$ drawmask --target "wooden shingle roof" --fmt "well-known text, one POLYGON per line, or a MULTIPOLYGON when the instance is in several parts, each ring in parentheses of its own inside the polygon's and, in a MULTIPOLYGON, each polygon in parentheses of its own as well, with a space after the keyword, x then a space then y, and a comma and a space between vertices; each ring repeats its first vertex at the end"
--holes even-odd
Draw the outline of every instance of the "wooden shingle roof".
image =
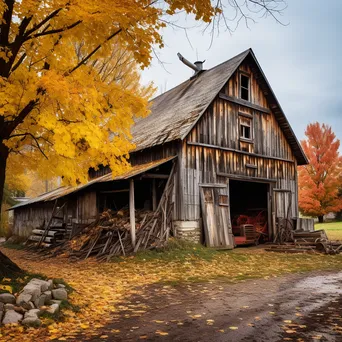
POLYGON ((252 50, 248 49, 223 63, 212 68, 201 72, 196 76, 187 80, 174 88, 158 96, 152 100, 151 108, 151 112, 148 117, 138 120, 132 128, 133 141, 136 146, 136 151, 175 140, 184 139, 198 120, 222 89, 243 61, 247 58, 253 61, 254 71, 276 118, 285 135, 287 140, 293 151, 299 165, 307 164, 307 159, 300 145, 267 80, 258 63, 252 50))

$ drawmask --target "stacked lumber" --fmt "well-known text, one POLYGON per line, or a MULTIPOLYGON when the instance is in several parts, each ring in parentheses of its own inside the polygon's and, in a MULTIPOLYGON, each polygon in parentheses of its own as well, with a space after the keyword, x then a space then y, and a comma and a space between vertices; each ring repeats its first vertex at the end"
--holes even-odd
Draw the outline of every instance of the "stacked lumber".
POLYGON ((342 251, 342 241, 330 241, 327 236, 325 230, 318 230, 310 232, 306 231, 293 231, 292 236, 293 242, 286 242, 282 244, 277 245, 273 245, 265 249, 267 251, 287 253, 314 253, 337 254, 342 251))

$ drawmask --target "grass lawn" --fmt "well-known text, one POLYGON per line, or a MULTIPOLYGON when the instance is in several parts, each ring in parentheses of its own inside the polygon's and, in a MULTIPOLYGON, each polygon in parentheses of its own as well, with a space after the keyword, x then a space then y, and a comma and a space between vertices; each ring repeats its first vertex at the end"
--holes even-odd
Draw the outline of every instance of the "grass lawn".
POLYGON ((315 224, 315 230, 324 229, 326 232, 330 240, 342 240, 342 222, 330 222, 328 223, 319 223, 315 224))

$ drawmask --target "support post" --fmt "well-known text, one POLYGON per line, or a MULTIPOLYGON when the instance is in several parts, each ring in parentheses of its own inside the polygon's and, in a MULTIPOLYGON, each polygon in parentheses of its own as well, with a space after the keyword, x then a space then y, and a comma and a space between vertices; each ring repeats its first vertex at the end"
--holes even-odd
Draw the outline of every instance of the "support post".
POLYGON ((130 179, 129 201, 130 220, 131 234, 131 238, 133 247, 135 247, 136 240, 135 223, 135 212, 134 193, 134 180, 132 179, 130 179))
POLYGON ((156 179, 152 179, 152 210, 155 211, 156 211, 157 207, 157 201, 156 184, 156 179))

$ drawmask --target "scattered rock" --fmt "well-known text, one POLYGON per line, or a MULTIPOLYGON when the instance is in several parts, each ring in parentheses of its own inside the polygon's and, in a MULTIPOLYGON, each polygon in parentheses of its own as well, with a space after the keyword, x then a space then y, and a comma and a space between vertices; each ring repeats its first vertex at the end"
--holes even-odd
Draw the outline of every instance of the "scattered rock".
POLYGON ((5 304, 4 307, 5 311, 12 310, 14 310, 15 306, 14 304, 5 304))
POLYGON ((47 296, 44 294, 43 294, 38 298, 37 298, 35 302, 34 301, 35 307, 40 308, 38 307, 44 306, 45 302, 46 304, 46 300, 47 296))
POLYGON ((17 298, 16 302, 18 305, 22 305, 23 304, 28 303, 33 300, 32 295, 28 293, 24 292, 22 292, 22 294, 21 292, 17 298))
POLYGON ((67 291, 65 289, 60 288, 52 290, 52 295, 54 299, 61 300, 67 300, 67 291))
POLYGON ((15 296, 9 293, 4 293, 0 294, 0 302, 3 303, 8 304, 6 303, 14 304, 16 301, 15 296))
POLYGON ((41 312, 41 310, 39 309, 33 309, 29 310, 27 313, 26 311, 24 318, 25 316, 25 319, 29 317, 39 316, 41 312))
POLYGON ((22 320, 23 316, 22 314, 15 312, 17 311, 12 310, 8 310, 7 312, 6 310, 2 323, 5 324, 17 323, 22 320))
POLYGON ((53 281, 54 280, 50 279, 47 281, 48 285, 48 289, 50 292, 53 288, 53 281))
POLYGON ((51 314, 54 314, 58 312, 59 310, 59 305, 57 304, 53 304, 47 308, 46 311, 47 312, 51 314))
POLYGON ((19 294, 15 296, 9 293, 0 294, 0 324, 8 324, 21 322, 22 325, 33 327, 37 327, 41 325, 41 321, 38 316, 43 312, 47 312, 51 314, 55 314, 59 312, 63 300, 67 300, 68 296, 65 284, 54 284, 52 280, 45 281, 34 277, 23 289, 19 294))
POLYGON ((41 280, 41 279, 34 278, 28 283, 31 285, 39 286, 42 293, 43 292, 44 292, 48 290, 50 285, 48 282, 48 281, 41 280))
POLYGON ((40 284, 34 283, 29 282, 23 289, 22 292, 23 294, 27 294, 31 295, 32 299, 28 300, 27 302, 31 300, 34 302, 41 294, 41 288, 40 284))
POLYGON ((42 294, 46 296, 45 303, 48 304, 49 304, 52 299, 52 292, 50 291, 46 291, 42 294))
POLYGON ((37 317, 39 316, 30 316, 26 318, 25 318, 21 323, 26 326, 37 327, 41 325, 41 320, 37 317))

